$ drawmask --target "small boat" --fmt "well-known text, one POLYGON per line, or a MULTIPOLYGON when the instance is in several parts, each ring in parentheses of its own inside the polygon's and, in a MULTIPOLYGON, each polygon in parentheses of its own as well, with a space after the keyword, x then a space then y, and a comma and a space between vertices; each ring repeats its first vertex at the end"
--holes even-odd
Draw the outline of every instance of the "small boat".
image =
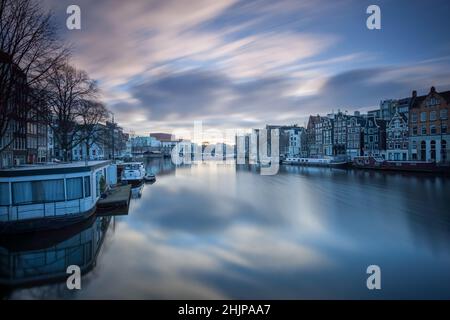
POLYGON ((305 158, 287 157, 286 159, 282 161, 282 164, 294 165, 305 166, 330 167, 331 168, 346 168, 348 164, 347 160, 346 159, 334 158, 305 158))
POLYGON ((156 176, 152 173, 147 173, 144 177, 144 181, 147 182, 152 182, 156 181, 156 176))
POLYGON ((145 165, 141 162, 128 162, 130 163, 126 163, 122 164, 123 170, 122 169, 121 180, 122 182, 127 184, 131 184, 133 187, 141 185, 143 183, 146 172, 144 166, 145 165))

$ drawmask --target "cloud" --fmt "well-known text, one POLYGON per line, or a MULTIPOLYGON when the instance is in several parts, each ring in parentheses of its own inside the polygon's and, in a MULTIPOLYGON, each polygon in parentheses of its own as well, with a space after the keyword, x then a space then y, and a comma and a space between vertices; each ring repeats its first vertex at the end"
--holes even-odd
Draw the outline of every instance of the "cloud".
MULTIPOLYGON (((389 29, 378 35, 366 31, 364 18, 358 30, 355 23, 356 15, 364 17, 364 6, 351 0, 337 2, 304 0, 281 0, 276 2, 265 0, 194 0, 190 1, 168 0, 137 0, 130 2, 115 0, 79 1, 82 10, 82 31, 67 31, 62 27, 61 34, 74 45, 74 63, 99 81, 105 102, 115 112, 123 128, 143 134, 153 131, 170 131, 175 128, 191 128, 194 120, 203 120, 204 124, 221 128, 245 128, 262 126, 266 123, 302 124, 310 113, 326 113, 338 108, 351 110, 376 106, 381 99, 407 96, 415 88, 424 90, 431 85, 445 87, 450 82, 442 70, 449 70, 449 59, 441 59, 429 50, 421 63, 416 56, 406 60, 414 50, 396 52, 396 44, 402 45, 389 29)), ((69 0, 46 0, 47 5, 54 10, 59 25, 64 26, 69 0)), ((395 29, 388 15, 385 27, 395 29)), ((417 43, 428 39, 417 33, 417 43)), ((439 56, 447 54, 443 45, 439 56)))

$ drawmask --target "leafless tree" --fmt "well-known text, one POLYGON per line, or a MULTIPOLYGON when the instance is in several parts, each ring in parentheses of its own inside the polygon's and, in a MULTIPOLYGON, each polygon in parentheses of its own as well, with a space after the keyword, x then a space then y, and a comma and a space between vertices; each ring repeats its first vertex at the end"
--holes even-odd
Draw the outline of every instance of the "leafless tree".
MULTIPOLYGON (((12 127, 12 122, 20 117, 27 116, 29 110, 34 106, 29 101, 28 97, 24 98, 23 95, 31 94, 36 91, 26 89, 43 85, 54 67, 60 64, 68 55, 68 51, 57 38, 55 26, 52 22, 52 15, 44 11, 38 0, 0 0, 0 142, 12 127)), ((14 141, 14 135, 8 134, 8 141, 0 147, 0 153, 14 141)))
POLYGON ((61 149, 63 161, 69 161, 68 154, 72 148, 84 141, 78 137, 83 135, 83 119, 89 116, 83 114, 87 105, 85 100, 96 100, 98 93, 98 88, 96 82, 90 78, 86 72, 78 70, 67 63, 61 66, 55 66, 48 78, 48 85, 46 89, 48 97, 46 106, 47 110, 43 113, 48 115, 47 123, 53 131, 55 139, 61 149))
POLYGON ((95 143, 101 142, 104 131, 103 123, 106 122, 109 113, 106 107, 103 103, 97 101, 89 100, 81 101, 79 109, 80 117, 80 122, 79 126, 80 128, 78 138, 80 143, 84 143, 86 150, 85 160, 89 160, 90 150, 91 146, 95 143))

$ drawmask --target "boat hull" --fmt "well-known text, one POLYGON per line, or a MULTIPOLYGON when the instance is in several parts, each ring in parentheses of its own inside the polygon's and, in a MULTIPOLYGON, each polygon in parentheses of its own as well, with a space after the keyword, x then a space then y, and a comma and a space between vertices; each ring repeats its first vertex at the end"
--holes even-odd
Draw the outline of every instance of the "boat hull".
POLYGON ((303 161, 294 161, 284 160, 283 159, 282 164, 298 166, 319 167, 335 168, 339 168, 344 169, 348 167, 348 162, 346 161, 321 161, 317 159, 303 159, 303 161))
POLYGON ((94 215, 96 208, 95 206, 88 211, 81 213, 61 216, 47 217, 43 218, 27 219, 15 221, 0 222, 0 235, 24 234, 32 232, 39 232, 63 228, 76 224, 80 223, 88 219, 94 215))
POLYGON ((128 184, 132 186, 134 189, 134 187, 138 187, 142 185, 144 183, 144 179, 130 179, 126 180, 122 180, 122 181, 124 184, 128 184))
POLYGON ((352 167, 358 169, 380 170, 389 171, 419 172, 430 173, 439 173, 450 174, 450 165, 440 165, 434 162, 416 161, 377 161, 371 158, 355 158, 354 162, 352 163, 352 167))

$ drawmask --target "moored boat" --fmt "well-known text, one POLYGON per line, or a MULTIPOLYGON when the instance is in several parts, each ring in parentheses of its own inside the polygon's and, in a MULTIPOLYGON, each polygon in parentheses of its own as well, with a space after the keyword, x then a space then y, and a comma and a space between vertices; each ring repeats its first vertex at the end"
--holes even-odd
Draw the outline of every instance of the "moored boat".
POLYGON ((147 182, 152 182, 156 181, 156 176, 152 173, 146 173, 146 175, 144 177, 144 181, 147 182))
POLYGON ((328 167, 333 168, 346 168, 348 164, 347 160, 346 159, 336 158, 305 158, 287 157, 281 162, 284 164, 292 165, 307 166, 328 167))
POLYGON ((399 171, 422 172, 447 173, 450 173, 450 166, 447 164, 440 164, 433 161, 392 161, 386 160, 382 157, 370 156, 363 156, 354 158, 352 165, 354 168, 365 169, 374 169, 378 170, 399 171))
POLYGON ((146 171, 142 162, 131 162, 129 163, 124 163, 122 164, 123 168, 121 176, 121 181, 124 183, 131 184, 133 187, 141 185, 144 181, 144 176, 145 178, 146 171))
POLYGON ((22 166, 0 171, 0 234, 23 233, 54 229, 81 222, 94 214, 97 202, 108 185, 116 183, 116 168, 108 161, 92 161, 87 163, 83 162, 22 166))

